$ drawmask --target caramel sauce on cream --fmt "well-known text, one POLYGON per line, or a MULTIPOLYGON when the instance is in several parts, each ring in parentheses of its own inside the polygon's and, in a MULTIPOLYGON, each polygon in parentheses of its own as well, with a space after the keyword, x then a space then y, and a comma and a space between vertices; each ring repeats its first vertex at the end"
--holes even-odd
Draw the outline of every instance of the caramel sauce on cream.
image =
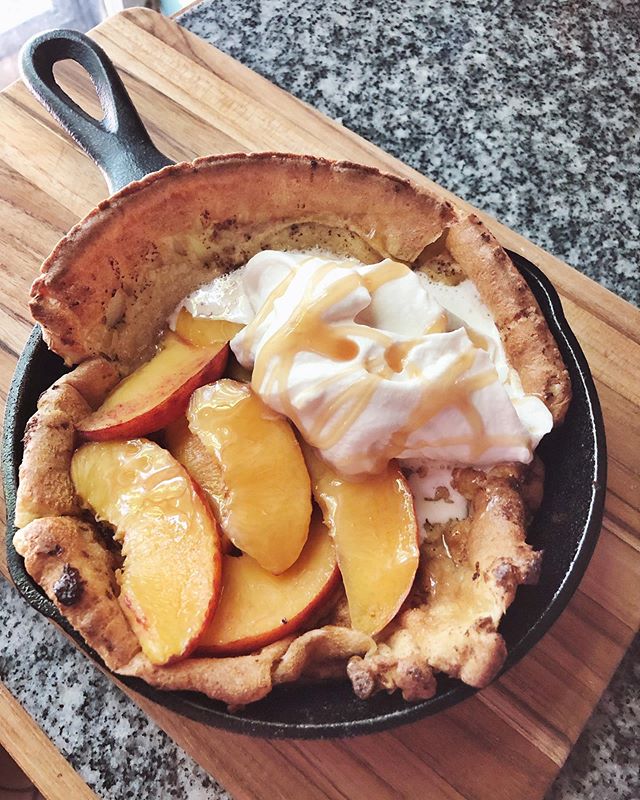
MULTIPOLYGON (((383 381, 402 379, 412 381, 413 401, 404 421, 386 440, 375 443, 375 471, 381 471, 389 461, 403 452, 412 436, 446 409, 455 409, 467 422, 468 432, 440 439, 437 444, 466 445, 472 463, 492 447, 517 446, 524 444, 522 434, 510 436, 492 434, 487 431, 483 417, 472 401, 473 394, 499 380, 492 364, 479 370, 475 366, 478 349, 486 350, 484 336, 471 334, 469 346, 455 356, 436 380, 428 380, 411 360, 411 352, 422 343, 424 335, 446 335, 446 313, 441 313, 419 338, 404 337, 355 321, 330 321, 330 312, 363 287, 371 294, 410 272, 405 265, 387 260, 366 271, 357 271, 351 262, 319 261, 311 257, 301 261, 269 294, 253 320, 243 331, 244 346, 255 350, 260 331, 300 271, 309 270, 309 278, 285 322, 263 339, 253 370, 252 387, 264 397, 276 397, 280 411, 293 421, 309 443, 324 451, 334 446, 360 417, 383 381), (345 383, 344 368, 314 385, 314 392, 325 391, 330 400, 319 409, 312 420, 303 421, 289 391, 291 372, 297 355, 306 351, 343 365, 353 362, 353 381, 345 383), (371 349, 376 355, 363 360, 359 357, 361 346, 357 340, 376 343, 377 347, 371 349)), ((423 443, 410 442, 412 448, 434 443, 432 439, 423 443)))

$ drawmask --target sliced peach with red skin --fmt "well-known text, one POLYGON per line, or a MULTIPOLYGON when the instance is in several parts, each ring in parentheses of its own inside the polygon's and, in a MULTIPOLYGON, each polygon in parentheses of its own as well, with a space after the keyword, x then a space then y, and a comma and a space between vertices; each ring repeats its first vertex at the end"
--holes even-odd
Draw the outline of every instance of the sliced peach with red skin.
POLYGON ((399 468, 392 461, 383 473, 356 480, 344 478, 326 463, 315 449, 304 443, 302 448, 310 475, 314 497, 324 514, 324 520, 334 536, 338 561, 347 596, 352 627, 370 635, 378 633, 393 619, 411 589, 419 561, 418 527, 411 492, 399 468))
POLYGON ((309 477, 299 445, 289 421, 269 408, 246 384, 224 379, 195 391, 186 410, 190 431, 198 437, 211 457, 212 478, 206 484, 212 500, 216 505, 218 518, 225 533, 238 548, 252 557, 264 568, 275 574, 283 573, 297 560, 307 538, 311 513, 311 490, 309 477))
POLYGON ((80 435, 85 439, 96 441, 139 437, 161 429, 183 414, 193 391, 200 386, 219 377, 224 371, 229 351, 228 344, 201 347, 188 342, 172 332, 168 332, 163 338, 155 355, 118 384, 98 409, 82 421, 78 428, 80 435))
POLYGON ((332 538, 317 511, 313 516, 307 541, 298 559, 289 569, 279 575, 274 575, 260 566, 256 561, 246 554, 235 557, 227 554, 223 561, 223 588, 220 604, 208 627, 198 642, 197 653, 203 655, 226 656, 251 653, 298 630, 314 613, 320 611, 330 598, 340 579, 332 538))
POLYGON ((118 576, 121 589, 119 602, 148 659, 155 665, 167 664, 186 656, 193 650, 215 611, 221 591, 221 558, 219 529, 208 504, 187 472, 167 451, 151 441, 139 439, 130 441, 115 441, 84 444, 72 457, 71 474, 77 493, 96 518, 114 527, 116 539, 121 542, 124 565, 118 576))

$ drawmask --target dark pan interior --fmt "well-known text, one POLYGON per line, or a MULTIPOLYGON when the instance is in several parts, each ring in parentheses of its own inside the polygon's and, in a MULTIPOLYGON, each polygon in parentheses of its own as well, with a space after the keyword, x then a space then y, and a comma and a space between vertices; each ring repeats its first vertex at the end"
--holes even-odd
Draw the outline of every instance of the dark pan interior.
MULTIPOLYGON (((511 252, 511 256, 533 290, 559 346, 570 373, 574 398, 563 426, 546 437, 538 450, 546 465, 547 475, 543 504, 530 530, 529 541, 538 549, 545 549, 540 583, 534 587, 521 587, 500 628, 510 652, 504 670, 516 663, 550 627, 570 599, 591 557, 601 526, 606 478, 606 446, 599 402, 586 360, 564 317, 557 294, 545 276, 527 260, 511 252)), ((357 700, 348 682, 277 687, 268 697, 237 714, 229 714, 224 705, 194 693, 162 693, 136 679, 119 679, 156 702, 214 726, 258 736, 308 738, 343 736, 369 733, 429 715, 456 703, 472 694, 474 690, 454 679, 440 678, 435 698, 410 705, 396 695, 380 694, 367 701, 357 700)), ((22 438, 27 419, 34 413, 39 395, 65 371, 61 360, 46 348, 36 327, 19 360, 8 399, 5 420, 3 451, 4 484, 7 503, 7 553, 9 569, 16 586, 30 604, 62 626, 91 657, 100 659, 77 635, 25 571, 23 562, 12 546, 14 508, 18 469, 22 456, 22 438)))

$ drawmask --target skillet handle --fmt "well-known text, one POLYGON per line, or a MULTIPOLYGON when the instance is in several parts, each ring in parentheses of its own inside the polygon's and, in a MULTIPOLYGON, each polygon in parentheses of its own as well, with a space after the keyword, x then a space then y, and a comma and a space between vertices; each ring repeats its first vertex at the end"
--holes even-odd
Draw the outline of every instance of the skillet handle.
POLYGON ((21 55, 21 74, 26 85, 48 111, 100 168, 112 194, 129 183, 173 163, 154 146, 115 68, 101 47, 84 34, 72 30, 56 29, 35 36, 24 45, 21 55), (57 83, 53 74, 54 64, 67 59, 75 61, 85 68, 94 84, 104 116, 98 121, 75 103, 57 83))

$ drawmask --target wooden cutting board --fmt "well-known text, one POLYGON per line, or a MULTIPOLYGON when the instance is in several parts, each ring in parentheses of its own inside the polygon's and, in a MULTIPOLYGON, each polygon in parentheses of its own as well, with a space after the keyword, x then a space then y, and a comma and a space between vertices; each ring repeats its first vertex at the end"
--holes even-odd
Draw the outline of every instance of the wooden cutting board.
MULTIPOLYGON (((344 741, 264 741, 221 732, 176 715, 122 687, 169 734, 237 798, 453 798, 541 798, 559 770, 636 631, 640 618, 639 487, 640 443, 640 312, 512 231, 483 215, 504 246, 523 254, 546 272, 561 293, 565 312, 589 359, 604 409, 609 449, 609 486, 603 532, 590 567, 570 605, 543 640, 515 667, 488 689, 447 712, 389 732, 344 741)), ((177 161, 215 152, 274 150, 316 154, 370 164, 398 174, 468 206, 394 158, 279 89, 167 19, 147 10, 129 10, 107 21, 92 33, 116 64, 157 146, 177 161)), ((31 328, 26 295, 40 264, 62 234, 106 195, 105 185, 98 171, 22 86, 14 85, 0 96, 0 259, 3 287, 0 302, 0 391, 4 402, 16 359, 31 328)), ((59 70, 69 91, 93 113, 98 106, 87 81, 73 71, 59 70)), ((35 743, 28 754, 35 765, 41 757, 44 745, 35 743)), ((64 788, 49 796, 69 800, 64 788)), ((7 575, 4 551, 0 552, 0 569, 7 575)))

